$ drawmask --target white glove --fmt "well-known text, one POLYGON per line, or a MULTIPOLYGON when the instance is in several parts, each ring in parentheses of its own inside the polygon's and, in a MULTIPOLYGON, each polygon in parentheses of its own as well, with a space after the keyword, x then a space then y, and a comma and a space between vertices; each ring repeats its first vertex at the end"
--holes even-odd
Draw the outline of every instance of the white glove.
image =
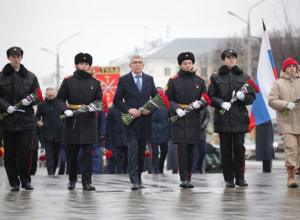
POLYGON ((242 101, 246 100, 245 99, 245 94, 243 92, 239 91, 236 93, 238 99, 242 101))
POLYGON ((24 99, 21 101, 23 106, 27 106, 31 104, 33 102, 31 101, 26 100, 28 99, 24 99))
POLYGON ((197 100, 193 103, 193 107, 196 109, 200 108, 201 105, 200 105, 198 100, 197 100))
POLYGON ((11 114, 17 110, 12 106, 10 106, 7 108, 7 112, 10 114, 11 114))
POLYGON ((182 117, 187 114, 180 108, 179 108, 175 110, 177 114, 179 117, 182 117))
POLYGON ((68 110, 64 111, 64 114, 68 117, 72 117, 73 116, 73 112, 71 110, 68 110))
POLYGON ((229 111, 230 107, 231 109, 231 104, 227 102, 223 102, 221 105, 221 107, 228 111, 229 111))
POLYGON ((94 105, 95 104, 89 104, 87 107, 90 113, 91 112, 95 112, 96 108, 94 105))
POLYGON ((293 110, 293 109, 296 105, 293 103, 288 103, 286 107, 291 110, 293 110))

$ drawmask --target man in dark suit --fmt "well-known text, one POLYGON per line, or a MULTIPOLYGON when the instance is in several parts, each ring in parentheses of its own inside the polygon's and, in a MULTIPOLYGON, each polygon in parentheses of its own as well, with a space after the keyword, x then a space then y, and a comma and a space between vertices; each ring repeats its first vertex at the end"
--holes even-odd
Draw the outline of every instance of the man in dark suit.
POLYGON ((146 140, 150 140, 152 131, 152 114, 144 111, 141 115, 138 109, 146 103, 150 98, 155 96, 157 93, 154 82, 153 77, 150 76, 142 72, 144 66, 143 59, 140 55, 135 55, 130 59, 130 63, 129 65, 132 71, 125 75, 119 78, 119 82, 113 103, 115 107, 119 109, 124 113, 129 113, 136 118, 127 126, 124 124, 125 135, 128 147, 128 171, 132 185, 131 189, 134 190, 144 188, 142 183, 141 174, 143 172, 143 168, 146 144, 146 140))

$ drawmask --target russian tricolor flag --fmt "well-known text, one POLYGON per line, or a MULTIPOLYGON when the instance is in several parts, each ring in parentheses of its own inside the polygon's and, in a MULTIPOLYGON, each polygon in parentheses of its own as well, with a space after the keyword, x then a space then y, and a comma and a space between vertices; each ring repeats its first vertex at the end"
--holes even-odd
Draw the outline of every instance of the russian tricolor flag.
POLYGON ((257 72, 256 83, 259 88, 260 92, 256 94, 256 99, 252 106, 252 110, 250 115, 250 119, 249 132, 255 127, 272 119, 276 118, 276 114, 275 110, 268 106, 268 96, 272 86, 273 82, 278 79, 271 49, 267 32, 263 22, 264 31, 262 40, 259 60, 257 72))

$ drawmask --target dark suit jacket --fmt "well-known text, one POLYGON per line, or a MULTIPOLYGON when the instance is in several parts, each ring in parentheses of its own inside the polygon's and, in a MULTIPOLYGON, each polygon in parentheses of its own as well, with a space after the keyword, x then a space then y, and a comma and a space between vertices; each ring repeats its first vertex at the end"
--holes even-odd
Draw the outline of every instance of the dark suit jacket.
MULTIPOLYGON (((151 97, 154 97, 157 93, 154 82, 153 77, 146 74, 142 72, 142 88, 140 93, 132 76, 132 72, 131 72, 119 78, 119 82, 117 88, 113 103, 115 107, 119 109, 124 113, 128 113, 128 109, 134 108, 138 109, 149 101, 151 97)), ((147 140, 151 140, 152 128, 152 115, 150 114, 148 115, 143 115, 133 120, 129 126, 127 126, 123 123, 125 135, 127 141, 131 139, 147 140)))

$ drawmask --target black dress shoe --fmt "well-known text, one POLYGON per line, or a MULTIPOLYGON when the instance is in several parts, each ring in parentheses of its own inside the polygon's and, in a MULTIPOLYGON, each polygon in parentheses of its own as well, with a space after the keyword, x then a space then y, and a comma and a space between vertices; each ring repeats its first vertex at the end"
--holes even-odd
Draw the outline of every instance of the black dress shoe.
POLYGON ((68 189, 70 190, 74 190, 76 183, 77 182, 69 182, 68 185, 68 189))
POLYGON ((188 181, 187 188, 194 188, 194 185, 189 182, 188 181))
POLYGON ((244 180, 236 180, 236 185, 241 186, 239 187, 244 187, 248 186, 247 182, 244 180))
POLYGON ((15 186, 11 186, 11 189, 9 190, 14 191, 19 191, 19 186, 17 185, 15 186))
POLYGON ((26 183, 22 185, 22 189, 23 188, 26 190, 34 190, 34 189, 30 183, 26 183))
POLYGON ((138 188, 139 186, 139 189, 145 188, 145 185, 144 187, 143 182, 139 182, 138 184, 139 184, 138 188))
POLYGON ((226 188, 235 188, 235 185, 233 181, 226 181, 226 188))
POLYGON ((91 191, 95 191, 97 189, 95 187, 90 184, 87 184, 83 186, 83 190, 91 191))
POLYGON ((131 190, 138 190, 139 188, 139 183, 133 183, 131 187, 131 190))
POLYGON ((180 185, 179 187, 185 188, 189 188, 188 185, 189 187, 189 182, 187 181, 183 181, 180 185))

